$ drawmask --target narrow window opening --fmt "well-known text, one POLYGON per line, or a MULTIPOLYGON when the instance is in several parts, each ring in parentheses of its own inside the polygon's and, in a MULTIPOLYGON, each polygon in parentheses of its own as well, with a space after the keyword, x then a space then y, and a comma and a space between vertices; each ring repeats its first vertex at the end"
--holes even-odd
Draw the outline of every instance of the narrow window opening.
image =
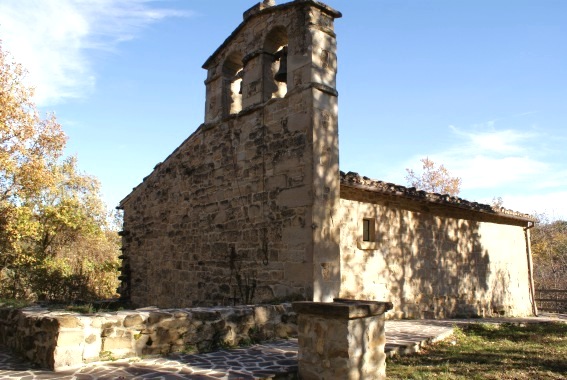
POLYGON ((376 218, 369 217, 371 218, 362 218, 362 236, 357 238, 357 247, 362 250, 374 250, 379 249, 376 233, 376 218))
POLYGON ((222 111, 224 117, 239 113, 242 109, 242 103, 243 97, 241 89, 243 76, 244 76, 241 54, 237 52, 230 55, 229 56, 224 63, 222 72, 223 76, 222 111))
POLYGON ((287 85, 288 77, 288 44, 287 29, 283 26, 276 26, 268 33, 264 42, 263 83, 263 97, 264 101, 274 98, 282 98, 286 96, 288 87, 287 85))
POLYGON ((230 114, 234 114, 239 113, 242 109, 242 80, 244 72, 241 68, 232 79, 230 87, 230 92, 231 96, 230 103, 230 114))
POLYGON ((363 219, 363 241, 367 242, 372 240, 371 239, 370 226, 371 222, 369 219, 363 219))
POLYGON ((288 50, 287 45, 277 51, 274 55, 274 63, 273 67, 274 77, 273 76, 277 88, 272 95, 272 97, 279 98, 284 98, 287 92, 287 76, 288 72, 287 65, 288 50))

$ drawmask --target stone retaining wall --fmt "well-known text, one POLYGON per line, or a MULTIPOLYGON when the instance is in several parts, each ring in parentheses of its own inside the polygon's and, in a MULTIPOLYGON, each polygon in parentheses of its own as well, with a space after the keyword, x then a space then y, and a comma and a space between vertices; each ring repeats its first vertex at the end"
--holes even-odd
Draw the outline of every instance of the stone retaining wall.
POLYGON ((289 304, 276 305, 180 309, 163 309, 151 308, 86 315, 69 312, 57 312, 35 307, 18 310, 10 309, 0 309, 0 343, 9 347, 40 366, 56 371, 79 366, 90 362, 140 356, 167 354, 173 352, 202 352, 229 346, 244 345, 259 341, 277 338, 285 338, 297 335, 297 319, 289 304))

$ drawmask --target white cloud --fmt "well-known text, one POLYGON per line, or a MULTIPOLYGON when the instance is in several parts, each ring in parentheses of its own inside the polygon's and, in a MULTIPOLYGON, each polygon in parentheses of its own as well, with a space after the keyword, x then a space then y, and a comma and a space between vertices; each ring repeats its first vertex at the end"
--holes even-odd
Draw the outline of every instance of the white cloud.
POLYGON ((0 2, 0 36, 3 48, 11 53, 17 62, 21 63, 30 72, 27 79, 36 89, 36 104, 43 105, 56 103, 68 98, 75 98, 83 96, 93 89, 96 79, 94 71, 89 61, 89 50, 112 50, 118 43, 132 39, 145 27, 150 24, 171 16, 187 16, 189 13, 166 9, 153 8, 150 0, 18 0, 0 2))
POLYGON ((467 129, 449 126, 452 137, 450 145, 437 151, 417 151, 415 156, 405 163, 406 167, 415 167, 421 157, 427 156, 439 164, 444 164, 453 175, 461 177, 463 181, 462 188, 463 196, 471 200, 490 203, 494 197, 502 196, 505 208, 531 213, 546 213, 553 219, 567 219, 567 171, 564 160, 564 153, 558 154, 557 147, 561 146, 557 136, 545 133, 543 129, 522 129, 516 128, 498 129, 498 119, 489 122, 474 125, 467 129))
POLYGON ((545 192, 521 195, 506 195, 502 196, 505 207, 514 210, 519 210, 523 212, 534 214, 538 214, 545 213, 550 220, 567 220, 567 202, 564 201, 567 199, 567 191, 558 191, 554 192, 545 192))
POLYGON ((544 173, 548 170, 546 163, 540 162, 526 156, 493 157, 480 155, 478 156, 463 156, 451 158, 452 167, 457 175, 463 178, 463 187, 469 189, 484 189, 493 188, 532 181, 532 179, 540 173, 544 173))
POLYGON ((469 150, 473 149, 477 152, 483 152, 496 154, 500 155, 516 153, 520 153, 524 151, 523 143, 536 135, 531 132, 526 132, 509 129, 507 130, 497 130, 493 129, 495 121, 488 122, 489 130, 479 131, 464 131, 459 129, 454 126, 449 127, 453 133, 467 140, 464 147, 469 150))
POLYGON ((512 184, 523 184, 527 182, 532 182, 534 177, 544 173, 550 173, 550 165, 536 157, 543 153, 534 149, 534 141, 541 137, 532 131, 524 131, 511 129, 499 130, 494 128, 496 122, 490 122, 483 128, 478 125, 471 130, 465 130, 452 126, 448 127, 458 139, 457 143, 445 151, 435 155, 440 163, 450 163, 449 168, 453 173, 463 178, 463 188, 469 189, 482 189, 495 188, 512 184))

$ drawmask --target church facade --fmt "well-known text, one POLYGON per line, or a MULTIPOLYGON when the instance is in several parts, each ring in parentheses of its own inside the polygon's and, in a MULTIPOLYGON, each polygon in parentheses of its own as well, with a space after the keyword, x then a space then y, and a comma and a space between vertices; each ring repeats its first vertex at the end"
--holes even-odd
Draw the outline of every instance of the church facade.
POLYGON ((128 195, 119 206, 124 212, 121 296, 136 306, 181 307, 243 304, 303 299, 328 302, 337 297, 391 301, 394 305, 392 317, 425 318, 459 316, 528 315, 534 312, 529 230, 534 221, 530 216, 446 196, 377 181, 339 170, 338 126, 337 55, 334 23, 341 13, 315 0, 297 0, 278 5, 266 0, 245 12, 243 21, 203 65, 207 73, 205 122, 128 195))

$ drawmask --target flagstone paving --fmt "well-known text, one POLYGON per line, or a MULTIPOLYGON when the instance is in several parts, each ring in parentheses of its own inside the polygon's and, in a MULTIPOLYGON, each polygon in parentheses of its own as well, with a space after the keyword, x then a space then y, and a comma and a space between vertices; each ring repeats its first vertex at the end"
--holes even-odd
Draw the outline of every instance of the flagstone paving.
MULTIPOLYGON (((293 379, 297 369, 297 339, 289 339, 270 342, 239 349, 225 350, 203 354, 175 354, 168 357, 125 359, 108 362, 93 363, 77 369, 56 373, 38 368, 14 355, 4 347, 0 346, 0 379, 37 380, 49 379, 74 380, 114 380, 159 379, 165 380, 182 379, 206 380, 204 379, 226 380, 271 379, 278 380, 293 379)), ((558 321, 567 322, 567 316, 553 316, 545 315, 541 317, 511 319, 507 318, 478 320, 406 320, 386 322, 386 352, 390 355, 397 353, 401 354, 418 351, 421 346, 451 336, 454 326, 470 323, 502 323, 506 322, 523 323, 558 321)))

